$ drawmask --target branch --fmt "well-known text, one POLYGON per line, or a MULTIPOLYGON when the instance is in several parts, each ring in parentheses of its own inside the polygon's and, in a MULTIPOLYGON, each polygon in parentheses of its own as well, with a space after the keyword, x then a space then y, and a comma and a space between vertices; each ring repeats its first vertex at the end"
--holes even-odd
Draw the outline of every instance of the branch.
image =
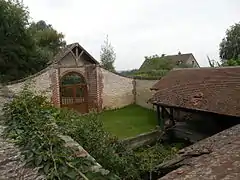
POLYGON ((67 161, 66 163, 67 165, 72 168, 77 172, 78 172, 81 177, 85 180, 89 180, 83 173, 69 163, 67 161))

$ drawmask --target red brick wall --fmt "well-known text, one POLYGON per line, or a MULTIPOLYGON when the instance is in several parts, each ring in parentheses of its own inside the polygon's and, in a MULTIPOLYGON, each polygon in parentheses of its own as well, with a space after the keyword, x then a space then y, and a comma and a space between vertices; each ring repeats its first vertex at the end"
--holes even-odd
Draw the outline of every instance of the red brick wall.
POLYGON ((60 107, 60 93, 59 88, 60 84, 60 74, 62 76, 67 73, 72 72, 77 72, 83 74, 86 79, 86 81, 88 85, 88 107, 89 111, 95 110, 99 111, 98 112, 102 110, 102 101, 103 103, 102 96, 103 87, 102 74, 100 68, 95 65, 86 65, 84 69, 72 68, 62 68, 61 70, 61 74, 58 68, 51 75, 51 79, 52 83, 51 88, 52 86, 52 99, 51 97, 52 102, 55 106, 60 107))
POLYGON ((103 85, 104 87, 103 80, 103 75, 101 71, 101 68, 99 67, 97 67, 97 88, 98 86, 97 90, 98 106, 98 111, 102 111, 103 99, 103 85))
POLYGON ((90 65, 92 66, 86 66, 85 69, 85 73, 87 78, 88 86, 88 101, 89 111, 94 110, 100 111, 99 105, 98 96, 98 85, 97 81, 98 77, 97 68, 95 65, 90 65))
POLYGON ((52 95, 51 100, 54 105, 58 107, 60 107, 60 99, 59 84, 59 75, 57 67, 51 74, 50 77, 51 77, 51 81, 52 85, 51 83, 52 95))

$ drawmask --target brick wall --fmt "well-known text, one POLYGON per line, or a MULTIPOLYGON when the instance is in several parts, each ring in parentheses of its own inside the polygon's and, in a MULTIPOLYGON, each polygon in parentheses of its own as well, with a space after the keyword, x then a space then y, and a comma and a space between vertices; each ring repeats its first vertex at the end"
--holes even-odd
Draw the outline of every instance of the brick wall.
POLYGON ((54 106, 55 105, 56 107, 60 107, 60 86, 59 82, 60 84, 59 77, 59 69, 55 69, 52 73, 50 77, 51 77, 51 83, 52 95, 51 100, 54 106))
POLYGON ((98 80, 97 73, 97 67, 94 65, 87 65, 89 66, 85 66, 85 72, 88 83, 88 106, 90 111, 92 110, 96 110, 100 111, 101 110, 101 106, 97 103, 99 103, 98 98, 98 85, 97 78, 98 80))

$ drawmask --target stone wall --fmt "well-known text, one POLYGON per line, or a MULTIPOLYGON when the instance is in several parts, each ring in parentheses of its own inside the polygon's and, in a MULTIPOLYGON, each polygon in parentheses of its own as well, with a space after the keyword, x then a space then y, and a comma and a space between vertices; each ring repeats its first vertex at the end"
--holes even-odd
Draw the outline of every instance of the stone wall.
POLYGON ((105 109, 109 109, 120 108, 134 103, 133 86, 133 79, 124 77, 110 72, 102 68, 101 69, 103 83, 102 100, 103 102, 102 107, 105 109))
POLYGON ((159 80, 143 80, 135 79, 136 83, 135 82, 136 86, 136 104, 146 108, 153 109, 153 105, 149 103, 147 103, 147 100, 150 99, 155 92, 156 91, 151 91, 150 88, 159 80))
POLYGON ((56 77, 57 71, 58 70, 53 67, 50 68, 46 69, 40 73, 37 74, 29 77, 29 78, 21 80, 15 83, 13 82, 9 84, 6 86, 9 90, 11 92, 15 94, 18 94, 24 86, 26 83, 30 83, 30 88, 38 93, 44 93, 51 101, 52 95, 52 87, 53 85, 51 79, 52 81, 52 77, 56 77))
POLYGON ((133 137, 122 140, 122 142, 125 146, 126 147, 132 149, 138 148, 146 145, 149 145, 156 142, 162 134, 162 132, 157 130, 151 132, 149 132, 142 134, 140 134, 135 137, 133 137))
POLYGON ((135 103, 143 107, 152 109, 153 108, 152 104, 148 104, 147 101, 153 94, 154 92, 149 89, 158 81, 156 80, 146 80, 134 79, 122 76, 108 71, 100 67, 92 65, 86 65, 86 66, 67 68, 61 67, 59 68, 52 66, 32 76, 22 80, 8 84, 7 87, 11 93, 17 94, 24 86, 26 82, 31 82, 31 89, 38 92, 44 93, 53 103, 55 105, 59 107, 60 105, 60 97, 59 84, 61 77, 67 73, 72 71, 80 73, 84 76, 87 82, 88 86, 88 93, 89 97, 88 102, 89 106, 89 110, 93 109, 97 109, 99 112, 103 109, 112 109, 119 108, 135 103))

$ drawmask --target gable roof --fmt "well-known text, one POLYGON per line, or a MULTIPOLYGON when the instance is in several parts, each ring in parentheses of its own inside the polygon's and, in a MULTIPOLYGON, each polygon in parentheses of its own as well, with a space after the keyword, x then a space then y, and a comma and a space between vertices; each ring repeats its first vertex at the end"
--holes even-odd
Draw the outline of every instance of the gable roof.
MULTIPOLYGON (((198 63, 192 53, 187 53, 185 54, 170 55, 166 55, 158 58, 159 61, 163 59, 166 60, 170 61, 172 63, 177 65, 180 62, 185 65, 191 56, 195 61, 198 66, 199 67, 200 67, 198 63)), ((142 69, 146 69, 146 65, 147 66, 151 68, 155 68, 156 66, 155 61, 152 61, 152 59, 146 59, 143 63, 140 68, 140 70, 142 69)), ((152 69, 147 69, 150 70, 152 69)))
POLYGON ((229 115, 234 116, 240 116, 240 66, 236 67, 207 68, 198 68, 176 69, 171 71, 164 77, 157 82, 151 89, 158 90, 149 101, 154 104, 160 104, 168 106, 211 112, 219 114, 229 115))
POLYGON ((187 61, 191 56, 194 57, 192 53, 186 53, 188 54, 183 54, 171 55, 163 56, 170 60, 176 63, 179 61, 183 62, 181 63, 186 63, 187 61))
POLYGON ((54 56, 53 60, 49 63, 51 64, 54 63, 58 63, 60 61, 75 48, 79 48, 80 50, 84 52, 84 53, 93 64, 99 64, 99 62, 89 53, 78 43, 71 43, 73 44, 68 44, 67 46, 60 50, 58 54, 54 56))

